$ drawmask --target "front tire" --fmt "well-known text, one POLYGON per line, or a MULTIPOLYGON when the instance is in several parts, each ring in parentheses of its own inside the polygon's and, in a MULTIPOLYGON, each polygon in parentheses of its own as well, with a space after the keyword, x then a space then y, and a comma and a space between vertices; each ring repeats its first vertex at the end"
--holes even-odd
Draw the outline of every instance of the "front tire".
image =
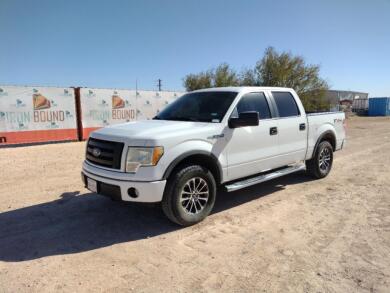
POLYGON ((329 174, 332 167, 333 159, 333 147, 328 141, 324 141, 319 144, 315 153, 312 159, 306 161, 306 169, 308 174, 317 179, 320 179, 325 177, 329 174))
POLYGON ((211 172, 207 169, 198 165, 187 165, 180 169, 169 178, 164 194, 162 202, 162 207, 165 214, 170 220, 180 225, 185 226, 193 225, 201 221, 210 214, 215 202, 216 196, 216 182, 211 172))

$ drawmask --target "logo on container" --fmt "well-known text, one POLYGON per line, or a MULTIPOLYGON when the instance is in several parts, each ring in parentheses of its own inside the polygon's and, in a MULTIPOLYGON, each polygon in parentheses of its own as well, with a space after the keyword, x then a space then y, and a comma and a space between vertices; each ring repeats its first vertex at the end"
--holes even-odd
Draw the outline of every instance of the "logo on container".
POLYGON ((131 105, 128 100, 124 100, 118 95, 116 91, 114 91, 114 95, 112 97, 112 110, 111 115, 113 120, 126 120, 127 122, 135 119, 135 110, 133 109, 125 109, 125 107, 130 107, 131 105))
POLYGON ((0 96, 7 96, 8 94, 4 89, 0 88, 0 96))
POLYGON ((17 130, 27 130, 28 128, 28 127, 25 123, 21 122, 19 122, 15 125, 11 126, 12 129, 17 130))
POLYGON ((34 93, 33 96, 33 106, 34 110, 38 110, 49 109, 51 106, 51 102, 47 98, 42 95, 38 93, 34 93))
POLYGON ((18 129, 20 130, 24 130, 28 129, 28 126, 27 125, 23 123, 19 123, 18 125, 18 129))
POLYGON ((67 118, 71 118, 72 116, 69 111, 60 110, 56 110, 50 109, 58 105, 52 100, 50 100, 41 94, 34 88, 33 101, 33 121, 37 123, 42 123, 47 122, 51 123, 46 128, 59 128, 58 122, 62 122, 67 118))
POLYGON ((47 125, 47 129, 58 129, 59 128, 59 124, 53 121, 51 123, 47 125))
POLYGON ((119 96, 115 94, 112 97, 112 109, 120 109, 125 107, 125 101, 119 96))
POLYGON ((88 90, 88 92, 86 94, 87 97, 95 97, 96 95, 92 90, 88 90))
POLYGON ((53 100, 50 100, 51 106, 51 107, 55 107, 59 105, 53 100))
POLYGON ((72 95, 69 91, 69 89, 64 89, 63 97, 64 96, 71 96, 72 95))
POLYGON ((108 104, 103 98, 100 103, 97 105, 105 107, 109 105, 108 104))
POLYGON ((20 99, 16 99, 15 104, 11 104, 10 106, 18 108, 21 108, 26 106, 25 102, 24 104, 23 101, 20 99))
POLYGON ((25 107, 26 105, 27 104, 23 103, 23 101, 19 99, 17 99, 16 102, 16 107, 25 107))

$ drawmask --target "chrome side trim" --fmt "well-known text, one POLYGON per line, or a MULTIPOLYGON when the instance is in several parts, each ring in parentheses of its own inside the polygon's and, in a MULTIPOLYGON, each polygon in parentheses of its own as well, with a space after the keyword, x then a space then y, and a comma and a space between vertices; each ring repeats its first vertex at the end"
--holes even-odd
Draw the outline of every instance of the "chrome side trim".
POLYGON ((251 186, 256 184, 274 179, 285 175, 300 171, 305 169, 305 164, 296 164, 298 165, 289 166, 283 169, 270 173, 254 177, 237 182, 230 184, 226 185, 225 187, 228 193, 229 192, 235 191, 237 190, 251 186))

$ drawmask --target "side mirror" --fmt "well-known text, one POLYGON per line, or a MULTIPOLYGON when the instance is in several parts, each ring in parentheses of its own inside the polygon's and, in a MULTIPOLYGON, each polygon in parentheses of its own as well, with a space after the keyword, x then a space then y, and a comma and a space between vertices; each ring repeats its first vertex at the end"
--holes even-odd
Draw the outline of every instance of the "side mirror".
POLYGON ((259 113, 257 112, 252 111, 250 112, 244 112, 240 113, 238 118, 230 118, 229 121, 229 127, 232 128, 236 128, 250 126, 258 126, 259 124, 259 113))

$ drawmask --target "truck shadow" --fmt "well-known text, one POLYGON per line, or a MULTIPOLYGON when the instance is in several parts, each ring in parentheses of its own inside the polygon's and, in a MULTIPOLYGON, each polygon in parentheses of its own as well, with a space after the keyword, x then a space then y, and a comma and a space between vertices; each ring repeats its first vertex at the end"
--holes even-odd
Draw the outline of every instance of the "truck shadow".
MULTIPOLYGON (((152 207, 148 206, 125 204, 114 201, 92 193, 80 194, 76 192, 64 192, 59 199, 49 202, 1 213, 0 218, 0 261, 15 262, 35 259, 53 255, 59 255, 83 252, 120 243, 139 240, 175 231, 181 228, 166 219, 159 206, 152 207)), ((310 180, 303 174, 293 174, 280 179, 231 193, 220 192, 213 213, 218 213, 223 211, 282 189, 287 185, 295 184, 310 180)))
POLYGON ((277 191, 283 190, 288 185, 292 185, 307 182, 315 180, 305 174, 307 173, 303 171, 280 177, 270 181, 258 184, 236 191, 232 192, 220 191, 218 193, 216 202, 212 213, 215 214, 234 207, 271 194, 277 191))

